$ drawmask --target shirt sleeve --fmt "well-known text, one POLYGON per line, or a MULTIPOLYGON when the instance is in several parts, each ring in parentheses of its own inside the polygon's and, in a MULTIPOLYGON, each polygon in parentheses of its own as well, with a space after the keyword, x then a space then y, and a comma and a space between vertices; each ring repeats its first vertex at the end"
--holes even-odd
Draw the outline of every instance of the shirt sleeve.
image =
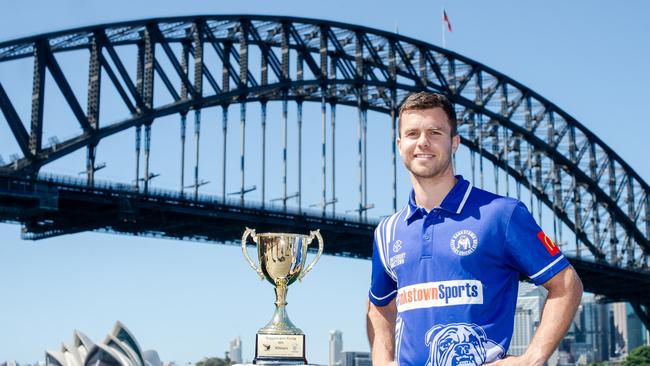
POLYGON ((373 247, 371 281, 369 293, 369 298, 372 303, 377 306, 386 306, 395 298, 397 291, 397 283, 389 273, 386 264, 386 259, 388 254, 385 249, 386 247, 381 232, 382 222, 375 231, 373 247))
POLYGON ((524 204, 520 202, 517 202, 506 228, 505 252, 513 266, 521 273, 527 276, 537 285, 543 284, 569 265, 568 261, 561 252, 559 248, 543 231, 536 222, 524 204))

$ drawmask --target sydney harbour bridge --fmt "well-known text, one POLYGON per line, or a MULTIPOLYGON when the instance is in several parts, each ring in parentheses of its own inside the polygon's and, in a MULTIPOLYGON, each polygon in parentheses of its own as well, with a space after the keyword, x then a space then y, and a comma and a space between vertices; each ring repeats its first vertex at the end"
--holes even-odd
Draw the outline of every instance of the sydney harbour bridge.
POLYGON ((326 242, 326 254, 370 258, 372 233, 379 216, 396 210, 404 202, 398 202, 398 158, 394 145, 398 103, 409 93, 422 90, 442 92, 456 105, 463 148, 455 162, 474 184, 521 199, 552 234, 583 279, 586 290, 601 295, 604 301, 628 301, 650 329, 650 189, 647 183, 601 139, 559 107, 513 79, 478 62, 445 49, 398 34, 332 21, 272 16, 227 15, 152 19, 86 27, 0 43, 0 70, 29 65, 11 76, 23 87, 31 85, 30 97, 21 102, 0 71, 0 123, 4 123, 0 161, 0 221, 22 224, 22 238, 34 240, 89 230, 218 242, 236 241, 246 225, 262 230, 305 232, 319 227, 326 242), (128 180, 97 179, 103 169, 115 166, 128 180), (55 164, 82 172, 71 174, 50 173, 55 164), (165 177, 176 189, 162 189, 155 183, 165 177), (52 111, 66 108, 65 117, 52 111))

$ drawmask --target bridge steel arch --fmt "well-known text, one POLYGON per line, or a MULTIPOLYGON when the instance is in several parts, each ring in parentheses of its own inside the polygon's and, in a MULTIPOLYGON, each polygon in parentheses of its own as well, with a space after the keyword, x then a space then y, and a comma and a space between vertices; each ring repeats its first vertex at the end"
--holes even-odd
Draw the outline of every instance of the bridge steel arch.
MULTIPOLYGON (((613 300, 624 298, 633 302, 648 324, 649 281, 634 282, 635 276, 649 276, 650 234, 650 201, 648 184, 615 152, 577 120, 554 104, 515 80, 480 63, 448 50, 408 37, 365 27, 322 20, 273 16, 226 15, 150 19, 94 26, 41 35, 0 43, 0 63, 20 59, 32 59, 34 66, 31 120, 22 122, 0 80, 0 108, 22 154, 0 167, 0 176, 33 179, 42 166, 82 148, 88 150, 87 179, 91 186, 95 172, 94 149, 101 139, 128 129, 144 127, 145 132, 157 118, 172 114, 200 113, 203 108, 247 103, 290 100, 357 107, 362 114, 369 110, 392 115, 394 137, 398 104, 408 93, 424 89, 446 94, 456 105, 462 143, 470 149, 473 163, 476 155, 491 162, 547 206, 575 235, 573 264, 597 271, 614 271, 623 275, 609 283, 608 297, 613 300), (76 118, 81 132, 66 140, 43 144, 44 83, 46 71, 50 73, 76 118), (88 50, 88 104, 86 110, 81 106, 57 60, 58 55, 75 50, 88 50), (129 113, 119 122, 103 125, 99 120, 101 82, 112 84, 129 113), (126 67, 125 53, 137 60, 136 78, 126 67), (157 106, 157 93, 167 93, 174 101, 157 106), (249 61, 252 49, 261 56, 261 66, 252 65, 249 61), (217 55, 218 67, 205 60, 207 51, 217 55), (625 295, 633 286, 637 292, 636 298, 625 295), (154 88, 155 78, 162 81, 164 88, 154 88), (621 278, 629 278, 629 284, 618 282, 621 278), (172 67, 163 67, 162 59, 172 67)), ((145 167, 145 189, 150 177, 145 167)))

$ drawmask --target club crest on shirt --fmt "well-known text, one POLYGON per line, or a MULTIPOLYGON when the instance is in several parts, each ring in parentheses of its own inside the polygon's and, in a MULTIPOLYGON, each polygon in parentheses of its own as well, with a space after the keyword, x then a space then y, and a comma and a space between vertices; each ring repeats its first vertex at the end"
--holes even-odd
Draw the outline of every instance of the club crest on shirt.
POLYGON ((452 236, 450 243, 450 247, 452 251, 456 254, 460 256, 467 256, 473 253, 476 249, 478 245, 478 239, 475 233, 470 230, 465 229, 457 232, 452 236))
POLYGON ((402 241, 398 239, 399 240, 397 240, 393 242, 392 251, 395 253, 399 252, 401 250, 402 246, 402 241))
POLYGON ((492 362, 503 357, 505 353, 502 347, 497 343, 488 338, 483 328, 475 324, 461 323, 454 323, 443 325, 437 325, 431 328, 425 335, 425 343, 430 349, 429 358, 425 366, 454 366, 458 365, 475 366, 482 365, 487 362, 492 362))

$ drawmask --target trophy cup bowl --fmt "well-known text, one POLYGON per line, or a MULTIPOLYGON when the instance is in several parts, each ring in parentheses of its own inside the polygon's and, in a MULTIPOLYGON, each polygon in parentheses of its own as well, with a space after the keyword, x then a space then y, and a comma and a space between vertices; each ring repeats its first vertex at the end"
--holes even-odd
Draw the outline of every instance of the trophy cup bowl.
POLYGON ((289 320, 286 310, 286 298, 288 287, 297 280, 301 281, 304 276, 310 271, 319 259, 323 250, 323 240, 318 230, 311 231, 309 235, 286 233, 264 233, 256 234, 254 229, 246 228, 241 240, 242 250, 245 258, 261 279, 265 279, 273 285, 276 292, 275 311, 269 323, 257 332, 256 341, 256 355, 254 363, 259 364, 306 364, 304 348, 304 333, 289 320), (246 246, 249 235, 257 245, 258 263, 254 262, 248 254, 246 246), (310 264, 306 265, 308 247, 314 239, 318 240, 318 251, 316 256, 310 264))

